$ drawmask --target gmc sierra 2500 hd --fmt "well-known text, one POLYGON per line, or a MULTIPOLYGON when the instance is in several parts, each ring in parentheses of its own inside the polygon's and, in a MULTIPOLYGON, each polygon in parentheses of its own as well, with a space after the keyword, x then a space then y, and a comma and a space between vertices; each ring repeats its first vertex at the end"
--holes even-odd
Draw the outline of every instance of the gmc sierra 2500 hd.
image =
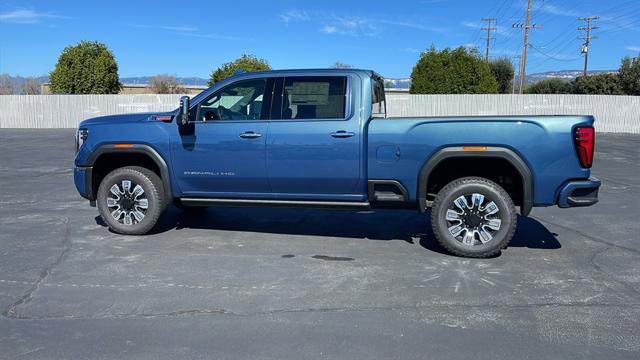
POLYGON ((279 206, 361 210, 378 207, 404 209, 411 208, 424 212, 431 207, 431 224, 436 240, 452 253, 469 257, 487 257, 498 253, 514 236, 518 208, 521 215, 526 216, 534 206, 588 206, 596 203, 600 181, 590 177, 595 137, 592 116, 508 116, 387 118, 383 79, 374 72, 365 70, 328 70, 286 70, 238 74, 214 85, 191 99, 182 96, 179 108, 167 113, 106 116, 83 121, 78 128, 74 178, 78 192, 97 207, 101 216, 112 230, 121 234, 144 234, 152 229, 168 204, 174 203, 183 209, 200 206, 279 206))

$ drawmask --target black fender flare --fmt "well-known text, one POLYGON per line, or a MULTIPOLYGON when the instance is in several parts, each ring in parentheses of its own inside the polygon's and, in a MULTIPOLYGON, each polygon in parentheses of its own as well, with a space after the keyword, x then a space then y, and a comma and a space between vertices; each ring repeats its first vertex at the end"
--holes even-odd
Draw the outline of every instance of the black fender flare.
POLYGON ((522 178, 523 184, 523 194, 522 205, 520 211, 523 216, 527 216, 530 212, 533 206, 533 176, 531 171, 528 166, 518 154, 508 148, 500 147, 486 147, 486 150, 466 150, 462 147, 446 147, 433 154, 420 170, 418 176, 418 185, 417 194, 420 212, 425 212, 427 206, 426 202, 427 194, 428 179, 431 172, 435 169, 438 164, 444 160, 452 158, 467 157, 499 158, 507 161, 516 168, 522 178))
MULTIPOLYGON (((107 154, 113 154, 132 153, 143 154, 149 157, 158 167, 160 171, 165 195, 168 199, 172 199, 171 182, 171 178, 167 163, 164 159, 155 149, 148 145, 144 144, 103 144, 93 151, 87 162, 87 166, 92 167, 100 156, 107 154)), ((91 183, 91 194, 95 194, 93 187, 91 183)))

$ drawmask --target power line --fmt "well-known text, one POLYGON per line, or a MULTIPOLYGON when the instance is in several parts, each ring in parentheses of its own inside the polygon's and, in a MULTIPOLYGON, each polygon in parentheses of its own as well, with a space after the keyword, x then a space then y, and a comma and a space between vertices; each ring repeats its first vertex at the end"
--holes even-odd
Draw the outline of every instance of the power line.
POLYGON ((526 67, 527 53, 529 38, 529 29, 538 29, 542 27, 535 24, 531 25, 531 0, 527 0, 527 4, 526 19, 525 24, 519 23, 515 23, 511 26, 514 28, 524 28, 524 40, 522 60, 522 65, 520 71, 519 93, 523 95, 525 82, 526 72, 526 67))
POLYGON ((579 39, 585 40, 581 51, 584 55, 585 60, 584 65, 584 70, 583 74, 586 78, 588 71, 588 58, 591 40, 593 40, 597 38, 591 35, 592 30, 598 29, 598 26, 592 26, 591 23, 593 21, 599 19, 599 16, 591 16, 577 19, 581 21, 585 21, 585 27, 578 27, 578 31, 585 31, 585 36, 579 39))
POLYGON ((551 55, 542 51, 543 50, 537 47, 532 44, 529 44, 530 47, 540 54, 544 56, 549 59, 557 61, 574 61, 578 59, 578 57, 574 58, 560 58, 554 57, 558 55, 551 55))
POLYGON ((492 37, 491 32, 497 30, 497 28, 491 26, 492 22, 496 23, 497 25, 497 19, 495 18, 483 18, 480 20, 488 22, 486 27, 482 27, 481 30, 486 30, 486 42, 485 57, 485 61, 488 61, 489 57, 490 42, 492 39, 495 40, 495 37, 492 37))

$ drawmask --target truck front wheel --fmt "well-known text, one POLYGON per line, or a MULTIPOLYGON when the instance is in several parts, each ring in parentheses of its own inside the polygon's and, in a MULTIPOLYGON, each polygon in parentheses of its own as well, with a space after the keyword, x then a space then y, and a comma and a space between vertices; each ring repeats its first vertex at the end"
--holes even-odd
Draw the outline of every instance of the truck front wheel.
POLYGON ((431 214, 431 225, 436 239, 447 251, 459 256, 481 258, 491 257, 499 253, 510 241, 515 233, 517 218, 515 207, 512 200, 505 190, 494 182, 484 178, 476 177, 466 177, 452 181, 439 191, 433 203, 431 214))
POLYGON ((97 195, 97 207, 102 218, 114 232, 127 235, 142 235, 150 231, 156 224, 166 206, 163 191, 162 181, 154 172, 142 167, 131 166, 116 169, 106 175, 100 184, 97 195))

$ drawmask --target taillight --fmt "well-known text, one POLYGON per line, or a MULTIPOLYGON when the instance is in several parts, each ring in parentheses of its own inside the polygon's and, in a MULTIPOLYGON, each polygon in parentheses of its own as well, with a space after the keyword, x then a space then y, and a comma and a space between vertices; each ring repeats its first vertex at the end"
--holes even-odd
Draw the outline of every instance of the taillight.
POLYGON ((575 134, 574 141, 576 149, 581 166, 585 168, 589 168, 592 166, 594 153, 595 143, 595 131, 593 127, 579 127, 575 129, 575 134))

